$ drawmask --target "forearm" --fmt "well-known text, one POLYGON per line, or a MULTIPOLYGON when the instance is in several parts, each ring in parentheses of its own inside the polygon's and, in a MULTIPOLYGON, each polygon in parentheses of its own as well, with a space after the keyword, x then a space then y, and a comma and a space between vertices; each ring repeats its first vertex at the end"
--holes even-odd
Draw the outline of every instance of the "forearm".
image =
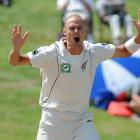
POLYGON ((17 50, 13 48, 12 49, 9 54, 9 64, 10 64, 14 66, 27 65, 31 64, 30 63, 30 61, 28 57, 26 56, 20 55, 20 50, 17 50))
POLYGON ((140 49, 140 35, 136 35, 138 36, 135 36, 129 40, 125 43, 121 45, 116 47, 115 50, 115 55, 114 53, 113 58, 122 57, 128 57, 132 55, 134 53, 139 49, 140 49))
POLYGON ((133 54, 129 52, 125 46, 125 44, 121 44, 123 45, 117 46, 115 48, 115 52, 113 56, 111 57, 114 58, 119 58, 128 57, 132 55, 133 54))
POLYGON ((12 48, 9 54, 9 64, 16 66, 17 66, 20 60, 19 50, 17 50, 13 48, 12 48))

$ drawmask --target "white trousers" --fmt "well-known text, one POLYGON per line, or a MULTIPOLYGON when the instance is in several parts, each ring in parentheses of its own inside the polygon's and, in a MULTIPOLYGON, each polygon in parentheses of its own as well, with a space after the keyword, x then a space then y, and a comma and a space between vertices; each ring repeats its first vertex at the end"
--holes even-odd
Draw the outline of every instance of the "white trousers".
POLYGON ((92 120, 87 117, 83 119, 77 120, 72 120, 68 119, 68 121, 65 117, 63 118, 62 118, 63 116, 61 112, 61 118, 58 113, 53 113, 54 117, 53 118, 52 113, 44 111, 42 112, 42 116, 41 118, 38 132, 37 136, 37 140, 99 140, 99 136, 98 136, 96 131, 93 125, 93 124, 92 120))
MULTIPOLYGON (((112 16, 108 16, 108 19, 110 27, 113 40, 114 45, 115 44, 119 44, 120 43, 119 41, 121 37, 121 30, 120 23, 120 19, 119 15, 110 15, 112 16)), ((128 39, 132 37, 133 35, 132 23, 131 18, 129 15, 126 15, 124 19, 124 22, 125 34, 127 38, 128 39)))

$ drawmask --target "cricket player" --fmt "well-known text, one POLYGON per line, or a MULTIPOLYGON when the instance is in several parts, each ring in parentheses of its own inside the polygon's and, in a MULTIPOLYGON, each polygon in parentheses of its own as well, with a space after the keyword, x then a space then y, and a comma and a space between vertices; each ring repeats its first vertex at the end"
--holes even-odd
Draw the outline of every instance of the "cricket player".
MULTIPOLYGON (((54 43, 48 46, 42 46, 32 52, 29 52, 23 56, 20 52, 28 36, 29 32, 27 32, 23 35, 21 35, 21 26, 14 26, 12 33, 12 47, 9 56, 9 63, 14 66, 29 65, 40 69, 41 73, 42 81, 42 87, 41 87, 39 103, 42 108, 42 114, 40 122, 37 136, 37 140, 99 140, 99 137, 94 127, 94 123, 92 114, 87 111, 89 106, 90 94, 93 78, 96 68, 97 64, 104 60, 111 58, 122 57, 128 57, 140 48, 140 19, 133 21, 135 26, 137 30, 137 34, 131 39, 125 43, 121 45, 116 47, 111 44, 103 44, 99 43, 95 44, 90 43, 84 40, 86 36, 87 32, 87 26, 85 20, 81 16, 77 15, 71 15, 65 19, 65 22, 63 30, 64 36, 61 40, 54 43)), ((140 16, 140 9, 139 11, 139 18, 140 16)))

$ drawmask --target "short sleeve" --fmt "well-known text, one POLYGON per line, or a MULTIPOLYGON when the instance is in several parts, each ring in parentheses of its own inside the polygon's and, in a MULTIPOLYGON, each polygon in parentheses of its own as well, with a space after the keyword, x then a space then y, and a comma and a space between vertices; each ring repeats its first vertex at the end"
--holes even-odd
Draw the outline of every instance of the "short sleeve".
POLYGON ((115 51, 115 46, 112 44, 102 43, 98 43, 94 45, 93 49, 95 53, 96 61, 99 63, 102 61, 109 59, 114 55, 115 51))
POLYGON ((33 51, 26 54, 29 58, 32 66, 37 68, 41 68, 45 67, 45 64, 47 60, 46 61, 46 57, 45 48, 43 47, 41 47, 33 51))

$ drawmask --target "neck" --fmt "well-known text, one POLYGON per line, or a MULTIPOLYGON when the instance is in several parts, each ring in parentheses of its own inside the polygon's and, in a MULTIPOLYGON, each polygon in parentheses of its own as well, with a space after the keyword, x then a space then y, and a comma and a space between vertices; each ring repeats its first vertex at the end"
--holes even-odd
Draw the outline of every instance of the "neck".
POLYGON ((82 46, 78 46, 72 47, 68 45, 68 46, 65 45, 66 48, 68 52, 72 55, 80 55, 81 54, 83 50, 83 46, 81 45, 82 46))
POLYGON ((80 49, 69 49, 70 54, 73 55, 80 55, 82 53, 83 49, 82 48, 80 49))

